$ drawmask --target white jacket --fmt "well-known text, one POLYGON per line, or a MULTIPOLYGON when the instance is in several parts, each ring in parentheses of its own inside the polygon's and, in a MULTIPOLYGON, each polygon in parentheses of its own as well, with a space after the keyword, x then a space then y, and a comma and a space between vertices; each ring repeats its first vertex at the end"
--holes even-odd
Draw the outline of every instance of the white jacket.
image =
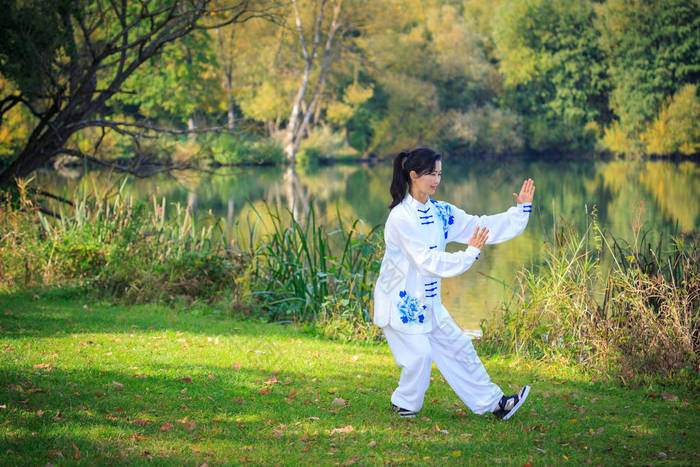
POLYGON ((495 244, 514 238, 523 232, 528 222, 532 204, 519 204, 500 214, 488 216, 472 216, 446 202, 430 200, 424 205, 408 194, 401 203, 391 210, 386 223, 384 235, 386 248, 377 282, 374 291, 374 324, 380 327, 388 326, 402 333, 415 334, 426 333, 432 330, 434 313, 438 325, 442 326, 450 316, 440 300, 441 278, 457 276, 465 271, 478 259, 480 252, 478 248, 470 246, 465 250, 452 253, 445 252, 446 244, 453 241, 466 244, 477 227, 486 227, 489 231, 487 244, 495 244))

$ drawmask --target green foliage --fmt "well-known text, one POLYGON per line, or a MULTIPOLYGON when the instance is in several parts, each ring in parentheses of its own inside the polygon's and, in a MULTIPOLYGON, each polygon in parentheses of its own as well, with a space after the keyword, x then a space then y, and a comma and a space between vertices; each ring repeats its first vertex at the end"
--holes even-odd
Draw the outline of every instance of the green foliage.
POLYGON ((265 139, 257 140, 252 137, 244 135, 225 134, 221 134, 216 136, 211 147, 212 158, 218 163, 223 165, 236 164, 276 164, 284 161, 284 153, 278 142, 272 139, 265 139))
POLYGON ((317 165, 320 160, 325 159, 331 159, 344 153, 353 152, 352 148, 345 149, 344 144, 344 139, 342 134, 335 132, 328 126, 317 127, 310 131, 308 137, 301 142, 297 157, 297 161, 303 166, 310 166, 317 165))
POLYGON ((600 8, 600 41, 608 57, 608 72, 612 86, 610 105, 618 117, 623 131, 635 139, 647 124, 654 118, 663 102, 687 84, 696 84, 700 79, 700 36, 696 33, 700 28, 700 3, 696 0, 607 0, 600 8))
POLYGON ((38 70, 46 70, 48 64, 55 61, 59 62, 68 59, 74 59, 77 53, 73 35, 73 27, 69 18, 73 15, 80 15, 82 5, 78 2, 67 0, 34 0, 30 1, 9 1, 2 4, 3 13, 0 17, 0 28, 3 32, 0 36, 0 74, 14 82, 20 90, 34 96, 44 93, 38 70), (26 39, 32 38, 31 42, 26 39))
POLYGON ((465 113, 452 112, 449 116, 452 124, 446 136, 447 141, 446 145, 449 151, 470 154, 509 154, 521 152, 524 148, 524 143, 522 133, 522 118, 510 111, 500 109, 490 104, 486 104, 482 107, 476 107, 465 113))
POLYGON ((518 0, 502 6, 496 18, 494 38, 501 61, 499 68, 505 78, 505 88, 501 99, 505 105, 524 117, 526 145, 536 151, 555 150, 567 152, 592 151, 596 135, 586 130, 588 123, 605 120, 607 105, 606 98, 608 85, 604 63, 604 55, 597 42, 598 33, 595 27, 595 12, 591 3, 584 0, 518 0))
POLYGON ((182 124, 192 117, 194 112, 199 111, 209 114, 218 109, 221 98, 221 90, 216 77, 215 71, 218 65, 211 47, 212 40, 206 31, 196 31, 180 40, 165 47, 161 53, 142 66, 129 77, 124 86, 132 94, 122 94, 110 101, 115 105, 127 105, 136 106, 140 114, 150 119, 159 119, 182 124))

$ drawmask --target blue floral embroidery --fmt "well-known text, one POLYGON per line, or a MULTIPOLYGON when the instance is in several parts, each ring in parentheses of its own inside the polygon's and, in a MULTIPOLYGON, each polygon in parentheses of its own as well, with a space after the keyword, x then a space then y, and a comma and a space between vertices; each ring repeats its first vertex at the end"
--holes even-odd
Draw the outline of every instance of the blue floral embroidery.
POLYGON ((445 238, 447 238, 449 225, 454 224, 453 208, 450 204, 433 200, 430 200, 433 204, 436 209, 438 216, 442 222, 444 233, 445 238))
POLYGON ((421 305, 416 297, 410 297, 405 290, 399 292, 399 296, 403 299, 397 304, 399 311, 401 321, 405 324, 416 322, 423 323, 425 317, 422 311, 427 308, 426 305, 421 305))

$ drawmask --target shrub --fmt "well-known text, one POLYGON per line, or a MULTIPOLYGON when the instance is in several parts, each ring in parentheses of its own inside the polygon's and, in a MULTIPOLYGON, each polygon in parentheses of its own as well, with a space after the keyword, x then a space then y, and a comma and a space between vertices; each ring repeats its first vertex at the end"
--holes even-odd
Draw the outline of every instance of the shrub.
POLYGON ((660 244, 653 248, 644 242, 644 235, 637 237, 640 241, 632 245, 621 244, 612 237, 603 233, 594 222, 583 235, 568 226, 561 226, 555 241, 549 245, 545 263, 539 270, 525 270, 520 274, 517 298, 507 306, 501 319, 487 320, 482 323, 485 347, 492 350, 503 350, 538 358, 557 360, 563 358, 601 374, 629 380, 650 375, 675 375, 688 369, 700 377, 700 318, 697 312, 700 306, 700 262, 698 256, 699 237, 676 240, 670 252, 664 254, 660 244))
POLYGON ((282 162, 284 158, 284 153, 283 149, 276 141, 269 139, 257 141, 251 137, 243 135, 222 134, 217 136, 212 145, 211 150, 213 159, 218 163, 224 165, 247 164, 274 164, 282 162))
POLYGON ((453 113, 450 118, 453 122, 448 137, 453 140, 452 144, 460 150, 475 154, 503 154, 520 152, 524 146, 523 139, 521 135, 522 125, 520 117, 507 110, 502 110, 488 104, 482 107, 475 108, 465 113, 453 113))
POLYGON ((308 137, 301 141, 297 155, 297 159, 300 163, 310 165, 317 162, 321 159, 329 159, 349 152, 354 152, 353 148, 347 149, 344 146, 344 134, 333 132, 329 126, 316 126, 309 132, 308 137))
POLYGON ((700 101, 697 95, 697 87, 689 84, 679 90, 667 103, 661 110, 655 120, 649 124, 646 130, 641 136, 642 141, 644 142, 647 154, 658 154, 665 155, 677 153, 691 155, 700 151, 700 101))

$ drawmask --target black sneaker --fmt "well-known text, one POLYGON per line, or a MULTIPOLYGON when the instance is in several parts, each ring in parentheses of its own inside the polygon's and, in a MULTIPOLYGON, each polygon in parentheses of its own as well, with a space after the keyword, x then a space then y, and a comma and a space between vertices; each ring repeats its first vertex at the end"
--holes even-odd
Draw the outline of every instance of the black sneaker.
POLYGON ((497 409, 492 412, 497 417, 505 420, 511 417, 518 409, 526 399, 530 391, 530 386, 525 385, 518 394, 511 396, 502 396, 497 409))
POLYGON ((398 417, 403 418, 415 418, 416 416, 416 412, 407 409, 401 408, 397 406, 392 403, 391 405, 392 411, 398 415, 398 417))

